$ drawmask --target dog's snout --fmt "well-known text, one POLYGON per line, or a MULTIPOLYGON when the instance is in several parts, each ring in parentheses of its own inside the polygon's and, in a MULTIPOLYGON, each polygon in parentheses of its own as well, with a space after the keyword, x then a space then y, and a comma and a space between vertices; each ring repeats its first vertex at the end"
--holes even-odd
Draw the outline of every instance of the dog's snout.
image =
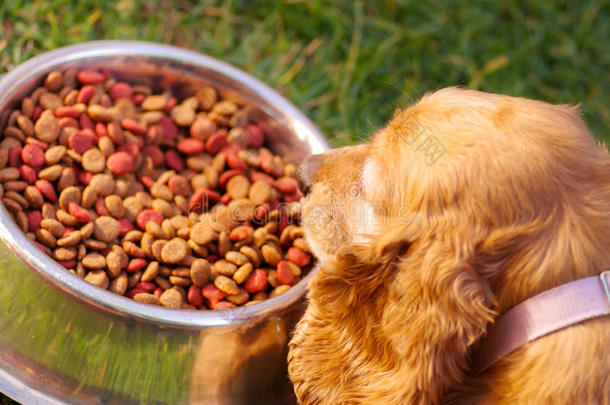
POLYGON ((322 164, 324 159, 324 155, 320 154, 310 155, 304 160, 299 168, 297 173, 303 189, 303 192, 305 195, 309 193, 313 182, 313 177, 315 173, 322 164))

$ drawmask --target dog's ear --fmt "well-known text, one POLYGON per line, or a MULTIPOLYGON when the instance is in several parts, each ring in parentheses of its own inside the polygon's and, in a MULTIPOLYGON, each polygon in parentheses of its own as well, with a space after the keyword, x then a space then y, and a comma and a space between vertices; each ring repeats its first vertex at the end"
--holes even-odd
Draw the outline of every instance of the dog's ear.
POLYGON ((486 282, 478 274, 475 268, 475 244, 450 225, 412 223, 407 225, 392 225, 387 227, 374 242, 359 246, 348 246, 339 251, 335 260, 326 264, 310 285, 310 305, 291 342, 290 371, 299 398, 305 403, 340 403, 356 397, 367 403, 363 398, 375 401, 384 398, 400 399, 403 403, 437 403, 446 389, 462 379, 470 346, 484 334, 487 325, 493 318, 494 297, 486 282), (393 378, 385 378, 390 369, 393 378), (334 402, 326 402, 330 397, 334 402))
MULTIPOLYGON (((468 353, 472 345, 484 335, 488 324, 497 315, 493 309, 496 304, 494 294, 479 267, 481 263, 477 250, 480 244, 471 229, 443 217, 423 226, 415 239, 406 241, 409 247, 407 252, 397 251, 398 256, 395 260, 395 273, 390 286, 389 302, 383 316, 382 325, 395 350, 407 366, 405 379, 415 392, 410 398, 414 403, 423 399, 427 403, 435 403, 449 387, 462 380, 467 368, 468 353)), ((496 267, 499 263, 489 264, 496 267)))

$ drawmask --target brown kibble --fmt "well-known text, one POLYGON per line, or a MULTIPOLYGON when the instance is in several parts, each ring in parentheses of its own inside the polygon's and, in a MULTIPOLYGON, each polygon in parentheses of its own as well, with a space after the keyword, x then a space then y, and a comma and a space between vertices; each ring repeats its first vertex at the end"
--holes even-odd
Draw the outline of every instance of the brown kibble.
POLYGON ((63 83, 63 76, 61 72, 57 71, 53 71, 48 74, 45 80, 44 85, 46 89, 52 92, 57 92, 61 87, 63 83))
POLYGON ((63 235, 65 231, 65 227, 58 221, 54 219, 48 219, 46 218, 41 221, 41 227, 46 230, 50 232, 53 236, 57 238, 62 236, 63 235))
POLYGON ((236 266, 240 266, 245 264, 249 262, 249 260, 247 256, 239 252, 234 251, 230 251, 225 254, 225 259, 230 262, 236 265, 236 266))
POLYGON ((215 262, 212 267, 214 275, 215 274, 217 274, 227 276, 232 276, 237 270, 237 266, 234 264, 227 261, 227 260, 222 259, 215 262))
POLYGON ((68 205, 72 202, 78 205, 80 204, 82 195, 80 188, 73 186, 68 186, 62 191, 59 197, 59 203, 60 207, 64 210, 68 210, 68 205))
POLYGON ((71 167, 65 167, 62 171, 62 173, 57 183, 57 190, 61 192, 67 187, 76 186, 77 182, 75 170, 71 167))
POLYGON ((92 207, 95 203, 98 197, 97 193, 92 187, 88 186, 86 187, 85 187, 82 193, 81 202, 81 206, 87 209, 92 207))
POLYGON ((161 255, 163 262, 170 263, 180 263, 187 255, 189 251, 189 248, 187 244, 183 239, 179 238, 174 238, 165 244, 161 252, 161 255))
POLYGON ((227 232, 225 231, 221 231, 218 237, 218 253, 222 256, 226 255, 232 248, 232 244, 227 232))
POLYGON ((273 298, 281 294, 282 294, 290 289, 290 286, 288 285, 279 285, 269 294, 269 298, 273 298))
POLYGON ((269 244, 266 244, 261 247, 261 252, 266 263, 270 265, 271 267, 275 267, 282 259, 281 252, 278 252, 278 249, 269 244))
POLYGON ((115 218, 108 216, 99 216, 95 221, 94 234, 97 239, 104 242, 109 242, 115 239, 119 236, 120 230, 120 226, 118 222, 115 218))
POLYGON ((54 110, 58 108, 63 106, 63 102, 60 96, 56 94, 46 92, 40 95, 39 101, 38 101, 41 107, 45 110, 54 110))
POLYGON ((116 277, 120 274, 122 269, 127 266, 128 262, 128 258, 124 251, 119 247, 114 247, 106 256, 106 261, 108 272, 111 277, 116 277))
POLYGON ((246 245, 241 247, 240 248, 240 252, 247 256, 249 260, 255 267, 259 267, 261 265, 262 259, 262 254, 259 249, 255 248, 251 246, 246 245))
POLYGON ((233 199, 243 198, 249 196, 250 183, 248 179, 243 175, 236 175, 230 179, 227 183, 226 188, 227 192, 231 197, 233 199))
POLYGON ((216 234, 208 223, 201 221, 194 225, 190 232, 190 238, 195 242, 200 245, 204 245, 211 242, 216 238, 216 234))
POLYGON ((19 179, 20 175, 19 169, 11 167, 9 167, 0 170, 0 182, 4 182, 19 179))
POLYGON ((42 228, 37 230, 35 234, 38 241, 40 242, 44 245, 50 248, 55 248, 56 244, 56 239, 50 232, 45 229, 42 229, 42 228))
POLYGON ((234 279, 236 283, 241 284, 245 282, 253 271, 253 267, 252 263, 248 263, 250 262, 244 264, 240 267, 237 270, 233 275, 233 279, 234 279))
POLYGON ((89 186, 97 192, 101 196, 106 197, 114 192, 116 183, 112 175, 103 173, 99 173, 94 175, 91 179, 89 186))
POLYGON ((159 263, 155 261, 151 261, 146 268, 146 269, 142 275, 141 280, 143 282, 148 282, 152 281, 158 276, 159 272, 159 263))
POLYGON ((92 148, 84 152, 82 156, 82 165, 85 170, 91 173, 98 173, 103 171, 105 167, 106 163, 105 157, 99 149, 95 148, 92 148))
POLYGON ((81 242, 82 238, 82 234, 77 231, 73 231, 68 234, 57 240, 57 246, 74 246, 81 242))
POLYGON ((254 182, 250 188, 248 196, 250 200, 256 204, 262 204, 269 201, 272 195, 272 188, 267 181, 263 180, 258 180, 254 182))
POLYGON ((17 123, 19 127, 24 134, 29 137, 32 137, 34 134, 34 125, 31 120, 27 116, 23 115, 19 115, 17 118, 17 123))
POLYGON ((249 295, 248 291, 243 288, 239 288, 239 293, 235 295, 228 295, 226 298, 227 301, 231 302, 236 305, 243 305, 248 302, 250 298, 250 293, 249 295))
POLYGON ((230 295, 234 295, 239 294, 240 290, 235 281, 223 275, 218 275, 214 281, 214 285, 220 290, 230 295))
POLYGON ((63 168, 62 165, 56 164, 55 165, 49 166, 41 170, 38 174, 38 178, 46 180, 50 182, 57 180, 60 176, 62 172, 63 168))
POLYGON ((190 126, 193 122, 195 118, 195 113, 194 109, 187 105, 179 105, 175 107, 171 110, 171 116, 175 123, 180 126, 190 126))
POLYGON ((199 102, 199 107, 203 110, 207 111, 211 110, 216 103, 217 99, 218 99, 216 90, 211 86, 206 85, 197 90, 195 96, 199 102))
POLYGON ((109 284, 109 280, 106 274, 103 270, 95 270, 90 272, 85 276, 84 280, 92 284, 101 288, 106 289, 109 284))
POLYGON ((185 277, 175 276, 173 276, 173 275, 169 277, 169 282, 173 285, 185 287, 189 286, 192 282, 190 278, 185 277))
POLYGON ((66 261, 74 259, 77 257, 77 252, 75 248, 69 248, 61 247, 54 250, 52 255, 54 259, 61 261, 66 261))
POLYGON ((182 308, 183 300, 182 296, 178 290, 171 288, 162 293, 159 299, 161 304, 166 307, 178 309, 182 308))
POLYGON ((211 277, 211 267, 208 261, 204 259, 195 259, 190 267, 190 276, 192 281, 196 286, 201 287, 210 281, 211 277))
POLYGON ((37 138, 42 141, 47 143, 51 143, 55 141, 59 135, 61 130, 58 124, 58 121, 51 110, 44 110, 34 126, 34 131, 37 138))
POLYGON ((152 294, 148 293, 139 293, 134 295, 133 299, 136 301, 147 304, 156 305, 161 305, 161 303, 160 298, 159 298, 152 294))
POLYGON ((44 202, 44 198, 40 191, 36 187, 32 186, 27 186, 24 191, 24 196, 28 203, 31 208, 37 209, 41 208, 44 202))
POLYGON ((127 289, 128 285, 128 279, 126 274, 124 273, 123 273, 119 275, 110 283, 109 290, 109 291, 120 295, 124 295, 127 289))
POLYGON ((58 209, 55 214, 58 221, 59 220, 63 225, 72 227, 77 225, 78 221, 74 216, 70 214, 66 211, 62 209, 58 209))
POLYGON ((67 150, 66 146, 62 145, 55 145, 48 148, 45 152, 45 160, 47 165, 53 165, 59 162, 65 155, 67 150))
POLYGON ((106 262, 105 257, 98 253, 89 253, 82 259, 82 263, 84 267, 91 269, 102 269, 106 267, 106 262))
POLYGON ((142 109, 149 111, 162 110, 166 108, 167 104, 167 98, 162 95, 151 95, 144 99, 141 105, 142 109))
POLYGON ((82 236, 83 240, 86 239, 90 238, 93 233, 94 229, 94 224, 91 222, 89 222, 81 227, 80 232, 82 236))
POLYGON ((125 212, 125 208, 123 204, 123 201, 121 197, 115 194, 111 194, 105 198, 105 205, 111 216, 116 217, 114 218, 120 219, 124 216, 125 212))

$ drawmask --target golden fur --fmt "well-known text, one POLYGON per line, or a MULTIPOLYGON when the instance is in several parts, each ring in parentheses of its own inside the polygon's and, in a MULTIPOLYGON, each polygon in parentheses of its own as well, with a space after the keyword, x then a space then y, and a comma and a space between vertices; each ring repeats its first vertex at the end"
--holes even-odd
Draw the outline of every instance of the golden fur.
POLYGON ((303 211, 307 238, 322 267, 310 284, 309 305, 290 342, 289 372, 300 402, 305 405, 373 404, 610 404, 610 317, 588 321, 522 346, 479 377, 470 374, 468 362, 471 349, 497 315, 529 297, 572 280, 598 274, 610 266, 610 154, 590 136, 576 108, 450 87, 424 96, 419 102, 397 113, 385 128, 379 130, 368 144, 335 150, 308 160, 302 168, 304 178, 312 186, 303 211))

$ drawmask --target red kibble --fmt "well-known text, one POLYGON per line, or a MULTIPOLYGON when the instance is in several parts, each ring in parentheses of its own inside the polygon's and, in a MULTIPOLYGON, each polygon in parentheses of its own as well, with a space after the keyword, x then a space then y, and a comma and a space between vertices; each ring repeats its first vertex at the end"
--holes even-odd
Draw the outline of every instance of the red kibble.
POLYGON ((294 193, 290 194, 284 196, 284 201, 288 203, 293 202, 299 201, 303 196, 299 190, 296 190, 294 193))
POLYGON ((70 202, 68 206, 68 210, 70 214, 74 216, 77 220, 77 221, 85 223, 91 221, 91 215, 88 210, 84 208, 73 202, 70 202))
POLYGON ((95 93, 95 88, 91 85, 86 85, 81 88, 81 89, 78 94, 76 100, 77 103, 81 103, 85 104, 88 103, 95 93))
POLYGON ((108 135, 114 143, 118 145, 122 145, 124 141, 124 134, 120 126, 117 122, 112 122, 108 124, 107 129, 108 131, 108 135))
POLYGON ((174 150, 171 149, 165 152, 165 161, 168 167, 169 167, 177 172, 180 172, 184 170, 184 164, 182 159, 178 153, 174 150))
POLYGON ((202 153, 205 149, 205 143, 199 139, 191 138, 186 138, 180 140, 177 145, 177 149, 181 152, 188 155, 194 155, 202 153))
POLYGON ((288 262, 284 261, 280 261, 277 266, 277 273, 278 281, 282 284, 292 285, 295 281, 295 277, 288 262))
POLYGON ((311 263, 311 257, 301 249, 294 247, 290 247, 286 253, 285 257, 296 265, 301 267, 306 266, 311 263))
POLYGON ((66 226, 64 228, 64 232, 62 236, 64 236, 64 237, 75 231, 75 229, 74 227, 66 226))
POLYGON ((152 161, 154 168, 163 165, 164 161, 164 154, 158 146, 152 145, 148 145, 143 148, 142 153, 145 157, 150 157, 152 161))
POLYGON ((222 204, 227 205, 228 205, 231 200, 231 196, 227 193, 226 193, 222 195, 219 202, 222 204))
POLYGON ((19 168, 20 175, 23 180, 29 184, 34 184, 35 180, 36 182, 37 176, 36 172, 32 167, 25 165, 20 165, 19 168))
POLYGON ((105 78, 104 74, 95 71, 87 70, 82 70, 77 73, 77 80, 81 83, 86 85, 90 85, 97 84, 103 82, 105 78))
POLYGON ((20 181, 16 180, 11 182, 11 186, 12 190, 17 191, 22 191, 28 186, 28 182, 24 181, 20 181))
POLYGON ((95 174, 82 170, 78 172, 77 177, 80 183, 84 185, 88 185, 94 175, 95 174))
POLYGON ((261 168, 266 172, 274 176, 275 177, 279 177, 283 175, 283 168, 278 165, 275 160, 273 155, 268 152, 264 153, 262 151, 259 155, 259 163, 261 168))
POLYGON ((145 135, 146 141, 148 143, 155 143, 159 134, 159 131, 158 126, 154 125, 147 127, 147 131, 145 135))
POLYGON ((256 148, 257 149, 263 146, 264 142, 264 134, 262 130, 259 126, 253 124, 249 124, 244 127, 244 129, 248 136, 247 141, 248 146, 252 148, 256 148))
POLYGON ((155 183, 153 179, 147 176, 144 176, 140 178, 140 182, 145 186, 150 189, 154 184, 155 183))
POLYGON ((42 111, 43 111, 41 106, 36 106, 36 108, 34 110, 32 117, 32 121, 35 122, 36 122, 42 113, 42 111))
POLYGON ((139 289, 141 289, 149 293, 152 293, 157 287, 157 285, 155 283, 151 282, 138 282, 134 287, 134 288, 139 289))
POLYGON ((227 153, 226 156, 226 162, 229 167, 236 170, 242 170, 244 171, 248 169, 248 165, 235 154, 233 153, 227 153))
POLYGON ((177 105, 177 101, 176 97, 170 97, 167 102, 166 111, 170 111, 171 109, 177 105))
POLYGON ((47 253, 48 249, 49 248, 47 248, 40 243, 36 241, 33 241, 34 244, 42 251, 46 253, 47 253))
POLYGON ((137 105, 141 104, 144 100, 146 97, 146 95, 144 94, 137 94, 132 97, 132 102, 137 105))
POLYGON ((283 193, 288 194, 294 193, 298 188, 298 184, 297 180, 291 177, 286 177, 286 176, 280 178, 276 180, 274 185, 277 189, 283 193))
POLYGON ((103 197, 98 197, 98 198, 95 203, 95 209, 99 216, 110 216, 110 214, 107 208, 106 207, 105 202, 103 197))
POLYGON ((187 295, 187 299, 190 304, 195 306, 198 307, 202 305, 203 305, 204 299, 201 293, 201 289, 195 285, 194 284, 189 287, 189 289, 187 295))
POLYGON ((138 156, 140 152, 140 148, 137 144, 133 143, 125 143, 121 145, 117 148, 118 153, 119 152, 124 152, 128 153, 131 157, 135 158, 138 156))
POLYGON ((191 198, 189 202, 189 211, 196 212, 201 212, 202 207, 207 207, 212 204, 210 202, 214 203, 219 202, 221 198, 220 194, 215 191, 208 189, 203 188, 195 191, 191 198))
POLYGON ((95 124, 95 132, 98 137, 108 136, 108 132, 106 127, 103 123, 99 122, 95 124))
POLYGON ((222 187, 225 187, 228 181, 233 177, 237 175, 244 174, 245 174, 245 170, 228 170, 223 172, 220 176, 218 180, 218 184, 222 187))
POLYGON ((39 210, 32 210, 34 211, 30 211, 27 215, 28 219, 28 228, 29 232, 35 232, 39 229, 40 229, 42 218, 41 211, 39 210))
POLYGON ((107 162, 107 167, 113 174, 118 175, 122 175, 128 173, 133 170, 133 157, 128 153, 123 151, 119 151, 112 154, 108 157, 107 162))
POLYGON ((191 193, 191 189, 189 186, 187 181, 181 176, 172 176, 168 181, 168 187, 173 194, 185 196, 189 196, 191 193))
POLYGON ((147 266, 147 262, 145 259, 139 258, 135 258, 130 260, 127 266, 126 271, 126 272, 131 273, 137 272, 147 266))
POLYGON ((264 203, 257 207, 255 211, 254 218, 259 221, 266 217, 269 214, 270 210, 270 206, 268 203, 264 203))
POLYGON ((150 221, 155 222, 160 225, 164 218, 163 214, 153 209, 144 209, 138 214, 136 218, 136 222, 139 227, 144 230, 146 229, 146 224, 150 221))
POLYGON ((209 137, 206 142, 205 150, 209 153, 215 155, 225 146, 227 142, 225 134, 221 132, 217 132, 209 137))
MULTIPOLYGON (((87 129, 93 131, 95 127, 95 126, 91 118, 86 114, 82 114, 79 118, 79 122, 80 126, 83 130, 87 129)), ((97 142, 97 136, 95 136, 96 140, 97 142)), ((94 135, 96 134, 92 132, 93 136, 94 135)))
POLYGON ((146 133, 146 128, 138 123, 138 122, 130 118, 125 118, 121 120, 121 125, 123 128, 135 133, 143 134, 146 133))
POLYGON ((162 295, 163 291, 164 290, 160 287, 158 287, 154 290, 153 295, 154 295, 158 298, 162 295))
POLYGON ((141 289, 134 288, 129 290, 125 293, 125 297, 133 299, 133 297, 137 294, 147 292, 141 289))
POLYGON ((109 94, 113 101, 115 101, 121 98, 131 98, 133 94, 132 89, 130 85, 124 82, 117 82, 109 89, 109 94))
POLYGON ((168 117, 164 116, 158 123, 161 129, 162 133, 163 139, 168 140, 175 139, 178 134, 178 129, 174 122, 168 117))
POLYGON ((213 284, 209 283, 210 284, 207 284, 202 287, 200 292, 202 296, 209 300, 216 301, 222 300, 222 299, 226 297, 227 294, 220 290, 213 284))
POLYGON ((22 164, 21 155, 22 148, 13 148, 9 153, 9 166, 14 167, 18 167, 22 164))
POLYGON ((255 269, 252 273, 247 280, 244 287, 248 292, 252 293, 256 293, 262 291, 266 289, 268 284, 267 275, 265 271, 261 269, 255 269))
POLYGON ((38 147, 43 150, 49 149, 48 148, 48 144, 45 143, 35 138, 31 137, 27 137, 24 142, 28 145, 33 145, 38 147))
POLYGON ((226 301, 222 300, 224 301, 210 301, 210 307, 214 310, 222 310, 235 308, 238 307, 234 304, 230 302, 226 301))
POLYGON ((253 183, 259 180, 264 180, 270 183, 268 184, 273 186, 275 182, 275 180, 269 175, 268 174, 257 171, 251 173, 250 178, 253 183))
POLYGON ((134 229, 133 225, 126 219, 123 218, 118 220, 119 226, 120 226, 120 230, 119 234, 121 237, 128 233, 130 231, 134 229))
POLYGON ((81 115, 81 113, 77 108, 70 106, 62 106, 55 109, 54 113, 57 118, 62 118, 66 117, 77 118, 81 115))
POLYGON ((80 127, 78 122, 75 118, 69 117, 63 117, 58 120, 58 126, 61 128, 72 127, 76 128, 80 127))
POLYGON ((48 181, 43 179, 39 179, 35 181, 35 186, 43 195, 49 202, 54 203, 57 201, 57 197, 54 186, 48 181))
POLYGON ((74 260, 61 261, 57 261, 60 265, 67 269, 71 269, 75 267, 76 265, 76 260, 72 259, 74 260))
POLYGON ((246 239, 250 237, 253 233, 253 229, 251 226, 245 225, 241 225, 236 227, 230 232, 229 237, 231 241, 238 241, 246 239))
POLYGON ((26 164, 31 166, 36 167, 42 166, 45 162, 45 158, 43 150, 37 146, 28 144, 23 147, 21 151, 21 155, 22 161, 26 164))
POLYGON ((77 153, 82 154, 93 147, 95 139, 91 137, 89 133, 82 131, 77 131, 70 135, 68 141, 70 148, 74 149, 77 153))
POLYGON ((213 263, 219 260, 220 260, 220 256, 216 255, 208 255, 206 258, 206 259, 209 263, 213 263))

